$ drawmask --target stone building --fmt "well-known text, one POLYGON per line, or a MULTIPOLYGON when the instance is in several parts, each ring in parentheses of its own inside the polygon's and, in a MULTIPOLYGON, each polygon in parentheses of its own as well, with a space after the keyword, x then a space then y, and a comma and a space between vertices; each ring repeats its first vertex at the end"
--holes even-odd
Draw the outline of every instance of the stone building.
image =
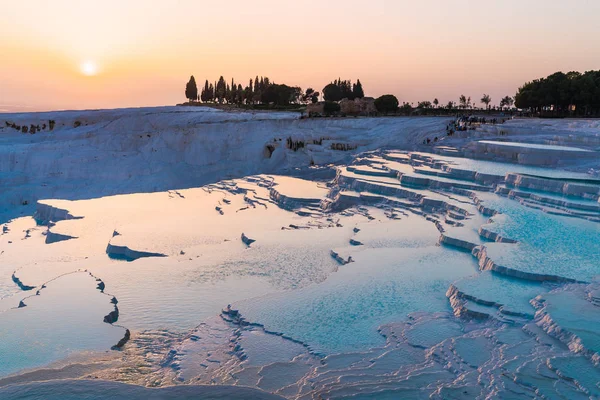
POLYGON ((324 102, 319 102, 315 103, 312 103, 307 105, 306 109, 306 113, 308 117, 314 116, 317 115, 324 115, 324 102))
MULTIPOLYGON (((339 102, 341 115, 356 116, 372 116, 378 114, 375 105, 375 99, 371 97, 364 97, 351 100, 344 98, 339 102)), ((325 109, 324 111, 325 102, 322 101, 317 103, 308 104, 306 108, 306 113, 308 117, 325 115, 325 109)))
POLYGON ((366 116, 375 115, 377 112, 374 102, 374 98, 370 97, 364 97, 362 98, 357 98, 353 100, 343 99, 339 102, 340 106, 340 112, 345 115, 357 115, 366 116))
POLYGON ((375 99, 372 97, 364 97, 361 99, 359 99, 361 115, 365 115, 369 116, 377 114, 377 110, 375 106, 375 99))

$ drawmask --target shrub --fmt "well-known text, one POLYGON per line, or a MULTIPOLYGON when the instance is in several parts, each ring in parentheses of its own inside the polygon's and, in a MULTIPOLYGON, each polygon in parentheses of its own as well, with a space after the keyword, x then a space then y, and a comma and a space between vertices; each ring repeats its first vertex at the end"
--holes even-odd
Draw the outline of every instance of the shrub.
POLYGON ((374 103, 376 108, 378 112, 386 114, 390 112, 396 112, 398 108, 399 103, 397 98, 393 95, 387 94, 389 95, 383 95, 376 99, 374 103))
POLYGON ((411 115, 412 111, 413 111, 412 107, 409 102, 404 102, 399 108, 400 111, 405 115, 411 115))
POLYGON ((331 83, 329 84, 323 88, 323 94, 325 101, 339 101, 343 98, 343 94, 340 88, 337 84, 331 83))
POLYGON ((334 114, 339 112, 340 110, 340 106, 338 103, 330 101, 326 101, 324 104, 324 108, 323 109, 325 114, 328 115, 334 114))

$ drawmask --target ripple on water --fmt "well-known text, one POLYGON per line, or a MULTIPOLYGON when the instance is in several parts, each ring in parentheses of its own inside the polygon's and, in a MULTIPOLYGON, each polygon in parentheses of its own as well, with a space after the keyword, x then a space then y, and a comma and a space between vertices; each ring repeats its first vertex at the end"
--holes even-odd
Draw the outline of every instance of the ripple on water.
POLYGON ((37 297, 34 292, 31 297, 24 298, 25 307, 8 310, 3 313, 0 328, 0 375, 10 374, 22 369, 40 367, 74 353, 84 351, 103 351, 109 349, 123 338, 126 329, 103 322, 105 316, 115 309, 111 301, 111 296, 101 293, 97 288, 98 281, 87 273, 79 272, 63 276, 47 284, 37 297))
POLYGON ((494 194, 478 194, 486 206, 501 212, 506 216, 487 226, 492 230, 501 235, 518 241, 516 252, 508 247, 497 243, 488 244, 488 256, 498 264, 510 268, 533 273, 554 275, 577 280, 589 281, 600 274, 597 267, 600 260, 600 223, 549 214, 545 212, 522 206, 519 202, 498 196, 494 194))
POLYGON ((236 303, 236 307, 247 320, 263 324, 267 330, 280 332, 308 344, 315 351, 326 354, 353 350, 366 349, 382 344, 385 339, 376 331, 380 325, 390 322, 404 320, 409 313, 420 311, 434 312, 451 310, 444 294, 449 284, 457 278, 471 275, 475 270, 475 261, 470 255, 440 247, 433 246, 424 248, 368 249, 351 255, 356 262, 345 265, 323 283, 294 291, 236 303))

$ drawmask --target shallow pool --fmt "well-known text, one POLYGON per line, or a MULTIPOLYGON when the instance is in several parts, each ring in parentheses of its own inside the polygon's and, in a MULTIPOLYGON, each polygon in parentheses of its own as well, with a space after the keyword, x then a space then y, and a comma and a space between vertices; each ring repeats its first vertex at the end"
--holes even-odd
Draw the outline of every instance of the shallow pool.
POLYGON ((478 142, 480 143, 496 145, 515 147, 527 148, 543 150, 552 150, 571 151, 586 152, 590 152, 590 150, 573 147, 566 146, 550 145, 530 143, 516 142, 493 141, 489 140, 482 140, 478 142))

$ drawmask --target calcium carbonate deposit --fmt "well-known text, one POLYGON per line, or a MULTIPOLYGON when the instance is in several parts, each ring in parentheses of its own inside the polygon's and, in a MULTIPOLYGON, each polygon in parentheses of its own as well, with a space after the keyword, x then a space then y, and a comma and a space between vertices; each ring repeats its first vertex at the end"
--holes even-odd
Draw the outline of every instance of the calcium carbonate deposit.
POLYGON ((231 113, 206 108, 166 107, 158 108, 1 115, 9 123, 35 124, 52 118, 56 129, 31 136, 0 127, 0 397, 11 396, 18 384, 34 393, 50 390, 55 379, 68 379, 56 390, 68 397, 80 390, 104 390, 144 398, 153 393, 298 399, 495 398, 587 399, 600 397, 600 181, 600 122, 513 119, 501 125, 485 125, 449 138, 444 134, 448 118, 329 118, 306 120, 293 113, 231 113))

